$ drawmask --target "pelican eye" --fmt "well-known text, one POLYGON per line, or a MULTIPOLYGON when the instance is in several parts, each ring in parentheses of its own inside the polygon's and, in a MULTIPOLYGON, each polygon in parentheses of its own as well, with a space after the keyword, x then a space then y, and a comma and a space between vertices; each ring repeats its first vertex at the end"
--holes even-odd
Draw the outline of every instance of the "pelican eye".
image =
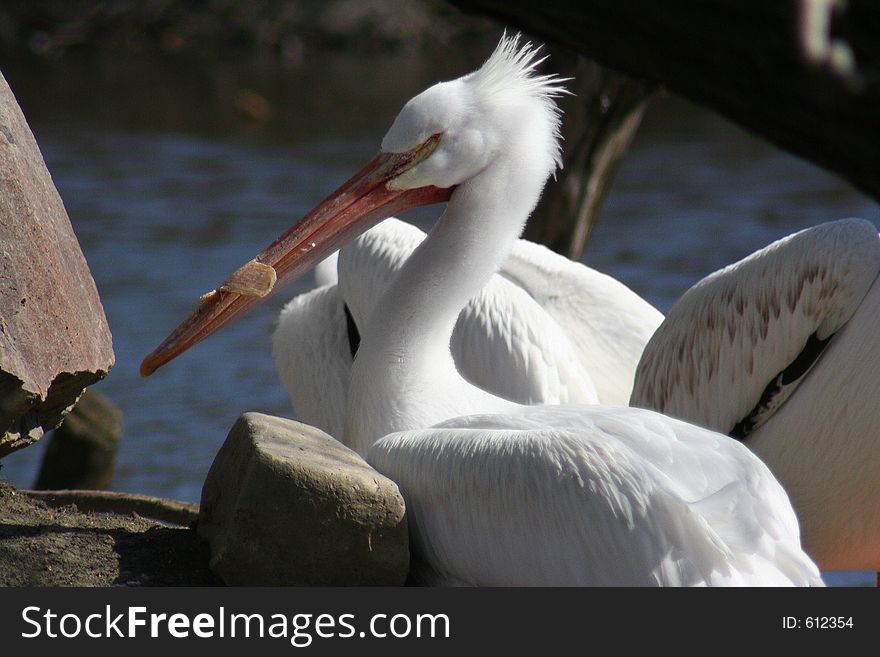
POLYGON ((386 184, 388 189, 402 189, 398 186, 401 177, 408 173, 432 154, 437 148, 444 133, 434 133, 418 145, 409 150, 399 154, 395 171, 386 184))
POLYGON ((411 151, 413 159, 407 168, 410 168, 424 160, 434 152, 438 146, 442 137, 443 133, 434 133, 423 142, 417 146, 411 151))

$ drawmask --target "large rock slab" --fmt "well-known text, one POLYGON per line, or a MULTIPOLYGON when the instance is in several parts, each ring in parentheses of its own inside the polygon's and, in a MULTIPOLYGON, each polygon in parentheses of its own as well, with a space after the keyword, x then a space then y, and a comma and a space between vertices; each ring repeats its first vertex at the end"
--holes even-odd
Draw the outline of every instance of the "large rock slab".
POLYGON ((318 429, 292 420, 248 412, 238 419, 217 455, 203 487, 197 532, 209 542, 211 569, 229 585, 336 586, 363 585, 404 585, 409 567, 408 537, 404 503, 396 484, 373 469, 361 457, 318 429))
POLYGON ((0 74, 0 458, 39 439, 45 431, 56 427, 87 386, 104 377, 114 363, 110 333, 98 293, 66 212, 31 131, 5 79, 0 74))

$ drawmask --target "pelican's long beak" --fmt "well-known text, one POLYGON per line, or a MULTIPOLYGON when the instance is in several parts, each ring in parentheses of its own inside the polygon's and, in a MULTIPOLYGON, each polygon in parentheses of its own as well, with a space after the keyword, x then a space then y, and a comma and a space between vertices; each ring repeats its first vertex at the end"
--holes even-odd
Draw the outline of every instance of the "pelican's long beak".
POLYGON ((361 170, 252 260, 237 270, 217 289, 202 296, 195 311, 180 324, 158 347, 143 360, 140 370, 142 376, 149 376, 159 368, 258 304, 277 289, 301 276, 332 252, 382 220, 406 209, 447 201, 453 190, 429 186, 407 190, 388 189, 388 183, 423 160, 436 148, 441 135, 434 135, 416 148, 404 153, 380 153, 361 170))

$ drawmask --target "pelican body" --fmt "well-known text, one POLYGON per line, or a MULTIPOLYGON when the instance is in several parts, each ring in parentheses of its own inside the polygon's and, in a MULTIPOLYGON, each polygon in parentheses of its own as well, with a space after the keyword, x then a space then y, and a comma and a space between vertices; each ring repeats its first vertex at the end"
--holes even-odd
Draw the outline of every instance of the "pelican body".
MULTIPOLYGON (((557 255, 545 247, 518 239, 501 269, 466 304, 455 325, 450 345, 457 370, 470 382, 501 397, 525 404, 599 403, 625 406, 629 402, 636 366, 647 341, 664 317, 661 313, 616 279, 557 255)), ((315 278, 323 286, 292 299, 282 311, 273 338, 273 353, 279 374, 299 418, 342 440, 350 370, 360 339, 360 326, 366 326, 370 313, 410 255, 426 236, 422 230, 391 217, 358 237, 338 254, 322 262, 315 278)))
POLYGON ((854 218, 824 224, 793 234, 705 278, 681 297, 647 346, 638 367, 631 404, 652 409, 739 438, 764 460, 788 492, 800 520, 804 546, 824 570, 880 570, 880 342, 877 338, 877 320, 880 316, 880 236, 872 223, 854 218))

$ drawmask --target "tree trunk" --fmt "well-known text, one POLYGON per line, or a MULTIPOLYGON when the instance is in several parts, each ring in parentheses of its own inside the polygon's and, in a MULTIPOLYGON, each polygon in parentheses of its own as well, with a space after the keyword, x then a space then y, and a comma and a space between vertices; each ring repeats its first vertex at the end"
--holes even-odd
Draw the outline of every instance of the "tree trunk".
POLYGON ((544 245, 576 261, 581 257, 620 159, 624 154, 640 123, 644 109, 657 90, 657 84, 633 79, 605 68, 566 49, 551 46, 550 69, 564 77, 573 78, 565 84, 572 95, 560 98, 558 102, 564 113, 562 126, 564 167, 548 184, 542 199, 526 227, 524 238, 544 245))

